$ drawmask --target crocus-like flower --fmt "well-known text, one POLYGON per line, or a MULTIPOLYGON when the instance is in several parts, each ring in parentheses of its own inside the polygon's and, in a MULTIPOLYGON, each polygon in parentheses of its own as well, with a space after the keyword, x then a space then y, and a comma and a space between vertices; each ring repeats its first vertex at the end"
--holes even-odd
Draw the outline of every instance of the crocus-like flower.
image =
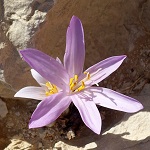
POLYGON ((83 68, 85 56, 85 49, 83 28, 81 22, 77 17, 73 16, 71 20, 67 31, 66 48, 64 59, 64 66, 59 59, 55 59, 39 51, 34 49, 30 49, 22 50, 20 52, 24 59, 31 67, 31 71, 32 75, 38 83, 39 83, 40 87, 29 86, 22 89, 15 94, 15 97, 21 97, 42 100, 37 107, 33 113, 29 124, 29 128, 35 128, 45 126, 51 123, 57 119, 69 106, 71 102, 76 106, 78 110, 85 125, 95 132, 95 133, 100 134, 101 126, 101 119, 100 114, 96 106, 97 105, 121 111, 132 113, 136 112, 143 108, 142 104, 136 100, 132 98, 119 93, 107 88, 93 86, 91 85, 97 84, 101 81, 107 77, 118 68, 126 57, 125 55, 120 56, 116 56, 110 57, 94 65, 83 72, 83 68))

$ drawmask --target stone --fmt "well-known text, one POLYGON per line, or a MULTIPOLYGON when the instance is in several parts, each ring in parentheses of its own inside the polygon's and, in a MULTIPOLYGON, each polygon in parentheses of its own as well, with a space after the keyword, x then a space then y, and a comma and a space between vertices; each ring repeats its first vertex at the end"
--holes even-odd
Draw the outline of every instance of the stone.
POLYGON ((24 0, 20 1, 10 0, 4 0, 4 5, 3 5, 5 9, 5 10, 4 14, 6 19, 11 18, 12 13, 13 14, 17 14, 18 16, 19 18, 19 16, 23 18, 25 18, 25 16, 29 14, 31 10, 31 8, 29 7, 33 0, 24 0))
POLYGON ((60 141, 56 143, 54 149, 55 150, 59 150, 57 149, 61 148, 61 150, 69 150, 67 149, 76 150, 82 150, 95 149, 97 146, 95 142, 90 143, 86 145, 84 146, 86 147, 82 147, 78 148, 77 146, 72 146, 65 143, 61 141, 60 141))
POLYGON ((0 98, 0 119, 4 118, 4 116, 5 118, 8 112, 8 110, 5 102, 3 102, 0 98))
POLYGON ((11 24, 7 32, 7 35, 9 39, 13 44, 13 45, 17 47, 17 49, 22 49, 27 47, 30 39, 34 33, 39 24, 44 21, 46 13, 44 12, 33 10, 31 9, 34 7, 31 7, 32 5, 33 0, 14 1, 12 3, 12 0, 4 0, 5 15, 5 19, 8 21, 11 21, 11 24), (35 13, 31 14, 32 10, 35 13))
POLYGON ((12 143, 8 145, 4 150, 26 150, 24 149, 29 150, 34 150, 32 145, 29 143, 25 141, 17 139, 12 139, 11 142, 12 143))

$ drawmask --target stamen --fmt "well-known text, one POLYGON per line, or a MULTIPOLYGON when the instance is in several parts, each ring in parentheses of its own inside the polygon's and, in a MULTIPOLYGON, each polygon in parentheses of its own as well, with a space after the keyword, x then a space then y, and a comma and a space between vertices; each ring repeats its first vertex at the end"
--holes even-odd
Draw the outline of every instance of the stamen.
POLYGON ((74 78, 70 78, 70 86, 73 82, 74 78))
POLYGON ((49 82, 47 82, 46 85, 49 90, 53 89, 53 84, 52 84, 49 82))
POLYGON ((52 95, 48 92, 45 92, 46 96, 52 95))
POLYGON ((70 84, 69 82, 70 86, 70 90, 72 90, 72 92, 77 83, 78 77, 78 75, 74 75, 74 77, 72 78, 70 78, 70 84))
POLYGON ((82 87, 85 87, 85 85, 83 81, 82 82, 82 87))
POLYGON ((87 75, 87 80, 90 80, 90 73, 88 72, 84 72, 85 75, 87 75))
POLYGON ((84 72, 84 73, 86 76, 87 77, 82 80, 78 82, 78 75, 74 75, 74 77, 72 78, 70 78, 69 87, 70 85, 70 90, 73 92, 75 92, 83 90, 85 87, 85 81, 89 80, 90 78, 90 73, 88 72, 84 72))
POLYGON ((81 85, 82 84, 76 91, 80 91, 84 89, 85 87, 85 85, 83 81, 82 81, 81 85))
POLYGON ((78 79, 78 75, 75 75, 74 78, 74 79, 76 83, 78 79))
POLYGON ((48 82, 44 85, 46 85, 48 89, 49 90, 45 92, 46 96, 49 96, 53 94, 58 93, 58 90, 56 85, 52 84, 49 82, 48 82))

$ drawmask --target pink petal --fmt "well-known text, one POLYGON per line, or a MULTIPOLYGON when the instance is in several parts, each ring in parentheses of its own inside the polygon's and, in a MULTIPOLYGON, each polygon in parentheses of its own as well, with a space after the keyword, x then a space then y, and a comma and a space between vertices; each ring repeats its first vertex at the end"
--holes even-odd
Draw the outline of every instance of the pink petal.
POLYGON ((106 107, 112 109, 119 110, 125 112, 133 113, 138 111, 142 109, 143 109, 143 107, 141 103, 135 99, 122 94, 114 91, 110 89, 99 87, 91 87, 87 89, 89 97, 91 97, 92 100, 97 104, 101 106, 106 107))
POLYGON ((46 84, 46 82, 49 82, 43 78, 38 72, 33 69, 31 69, 31 73, 34 79, 41 85, 46 84))
POLYGON ((70 97, 66 96, 65 95, 64 93, 60 92, 61 93, 54 94, 48 97, 39 104, 32 115, 29 125, 29 128, 36 128, 48 125, 49 124, 56 120, 61 114, 64 111, 68 108, 71 102, 71 101, 70 97))
POLYGON ((31 67, 32 68, 38 72, 42 77, 59 87, 59 88, 64 89, 66 88, 66 83, 67 85, 69 81, 69 77, 66 71, 62 65, 57 61, 53 58, 45 54, 44 53, 34 49, 29 48, 31 49, 21 50, 20 52, 22 55, 24 59, 31 67), (60 74, 61 72, 61 76, 60 74))
POLYGON ((82 24, 81 22, 77 17, 73 16, 70 22, 70 24, 67 31, 66 40, 66 49, 64 57, 64 65, 70 76, 71 77, 73 77, 76 73, 76 75, 80 75, 82 73, 83 69, 84 62, 85 56, 85 51, 84 36, 82 24))
POLYGON ((100 134, 101 128, 101 119, 100 114, 94 102, 88 99, 88 97, 86 97, 78 95, 73 95, 72 98, 72 100, 74 104, 77 108, 80 114, 82 119, 86 126, 90 128, 93 131, 98 134, 100 134))
MULTIPOLYGON (((116 56, 110 57, 92 66, 85 71, 85 72, 89 72, 91 76, 90 78, 91 79, 86 82, 85 83, 85 84, 90 86, 100 82, 107 77, 116 70, 117 70, 120 65, 121 65, 123 61, 126 57, 127 56, 124 55, 120 56, 116 56)), ((84 75, 83 75, 79 78, 83 78, 86 76, 84 75)))
POLYGON ((27 98, 39 100, 42 100, 46 98, 45 90, 41 87, 27 86, 29 87, 25 87, 18 91, 14 96, 15 97, 27 98))

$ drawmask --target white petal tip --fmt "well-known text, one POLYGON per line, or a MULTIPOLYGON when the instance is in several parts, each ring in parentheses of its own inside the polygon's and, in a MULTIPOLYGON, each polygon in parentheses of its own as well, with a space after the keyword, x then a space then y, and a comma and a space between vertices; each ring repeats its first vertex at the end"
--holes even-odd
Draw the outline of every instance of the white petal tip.
POLYGON ((28 125, 29 129, 36 128, 38 128, 33 122, 32 123, 30 119, 29 126, 28 125))
POLYGON ((13 96, 16 97, 20 97, 18 93, 18 92, 13 96))
POLYGON ((96 134, 100 135, 101 131, 95 131, 96 134))
POLYGON ((136 107, 136 109, 132 112, 129 113, 135 113, 143 109, 144 108, 142 104, 140 102, 136 107))

